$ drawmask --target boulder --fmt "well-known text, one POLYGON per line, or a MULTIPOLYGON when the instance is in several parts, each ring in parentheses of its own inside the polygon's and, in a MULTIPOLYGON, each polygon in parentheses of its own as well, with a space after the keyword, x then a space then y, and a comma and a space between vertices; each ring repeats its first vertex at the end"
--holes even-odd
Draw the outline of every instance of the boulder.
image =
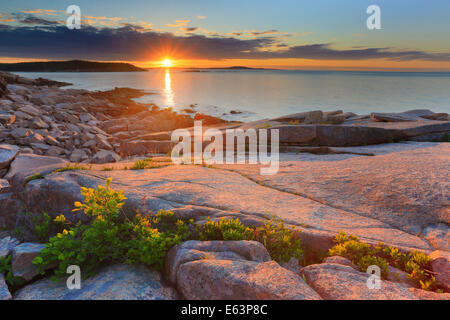
POLYGON ((71 290, 67 288, 65 281, 61 281, 57 283, 48 278, 37 281, 17 291, 14 297, 17 300, 172 300, 178 298, 177 292, 172 288, 163 285, 160 273, 143 266, 119 265, 112 265, 104 268, 97 274, 81 282, 81 289, 75 289, 71 290))
POLYGON ((20 108, 20 111, 28 114, 34 117, 41 115, 42 112, 37 108, 34 107, 30 105, 25 105, 20 108))
POLYGON ((19 153, 20 150, 18 146, 4 144, 0 144, 0 170, 3 169, 8 168, 10 164, 15 158, 19 153))
POLYGON ((12 253, 12 261, 11 266, 13 275, 16 277, 20 277, 28 281, 35 277, 35 276, 39 275, 37 268, 32 262, 35 257, 38 256, 42 249, 45 248, 45 245, 37 243, 23 243, 13 248, 12 253))
POLYGON ((306 124, 317 124, 322 122, 323 120, 323 112, 321 111, 312 111, 307 113, 304 122, 306 124))
POLYGON ((54 157, 34 155, 35 154, 19 154, 11 164, 10 169, 8 173, 5 177, 10 183, 14 190, 21 190, 23 186, 24 180, 35 173, 40 173, 44 175, 52 172, 58 169, 66 166, 68 162, 62 159, 54 157))
POLYGON ((430 256, 432 268, 435 273, 435 277, 438 284, 444 288, 448 292, 450 292, 450 253, 447 251, 438 250, 433 252, 430 256))
POLYGON ((98 135, 95 135, 94 139, 99 149, 111 150, 112 148, 111 144, 109 143, 107 138, 106 137, 106 136, 100 134, 96 134, 98 135))
POLYGON ((0 239, 0 258, 3 258, 8 256, 17 245, 19 245, 19 241, 16 239, 9 236, 5 237, 0 239))
POLYGON ((0 300, 11 300, 12 298, 7 285, 5 281, 4 276, 1 272, 0 274, 0 300))
POLYGON ((117 162, 120 161, 120 156, 116 153, 114 151, 104 150, 99 150, 94 156, 92 160, 92 163, 96 163, 100 164, 105 163, 117 162))
POLYGON ((70 156, 69 159, 71 162, 80 162, 88 159, 88 155, 87 154, 84 150, 80 149, 77 149, 73 151, 70 156))
POLYGON ((301 277, 282 267, 274 261, 263 262, 259 262, 240 260, 198 260, 185 263, 180 266, 177 275, 177 286, 178 290, 186 299, 193 300, 263 300, 267 299, 274 300, 319 300, 320 298, 303 280, 301 277))
POLYGON ((327 263, 310 265, 301 270, 301 274, 305 277, 306 281, 323 299, 332 300, 420 300, 425 299, 446 300, 450 300, 450 294, 440 294, 412 288, 407 288, 400 284, 387 281, 380 280, 381 284, 380 288, 369 289, 367 283, 370 275, 356 270, 349 266, 327 263))
POLYGON ((269 253, 261 243, 254 241, 186 241, 179 245, 177 245, 170 249, 165 260, 165 268, 166 276, 173 285, 176 285, 176 279, 178 270, 181 265, 187 262, 204 259, 235 260, 246 260, 258 262, 265 262, 271 260, 269 253))
POLYGON ((63 155, 65 155, 65 150, 63 148, 56 146, 52 146, 46 151, 46 155, 53 157, 57 157, 63 155))

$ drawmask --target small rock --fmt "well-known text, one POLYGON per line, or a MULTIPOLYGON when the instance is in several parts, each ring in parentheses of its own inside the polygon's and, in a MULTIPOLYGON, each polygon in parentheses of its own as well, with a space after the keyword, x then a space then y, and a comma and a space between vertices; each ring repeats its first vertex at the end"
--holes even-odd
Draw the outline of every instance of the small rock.
POLYGON ((57 145, 59 144, 57 140, 52 136, 51 135, 47 135, 44 139, 45 142, 50 145, 57 145))
POLYGON ((36 267, 32 262, 35 257, 38 256, 41 250, 45 248, 45 245, 36 243, 23 243, 13 248, 12 254, 12 262, 11 266, 13 275, 17 277, 20 277, 26 280, 30 280, 39 274, 36 267))
POLYGON ((65 150, 62 148, 55 146, 51 146, 46 152, 47 155, 50 156, 56 157, 61 155, 65 154, 65 150))
POLYGON ((39 116, 41 113, 42 112, 38 109, 30 105, 25 105, 20 108, 20 112, 21 111, 28 114, 32 116, 39 116))
POLYGON ((78 150, 74 150, 70 156, 69 159, 71 162, 80 162, 85 160, 88 159, 88 156, 85 151, 84 151, 80 149, 76 149, 78 150))
POLYGON ((92 160, 93 163, 103 164, 104 163, 118 162, 121 159, 119 155, 113 151, 105 150, 99 150, 94 156, 92 160))
POLYGON ((288 263, 283 263, 281 266, 284 268, 293 272, 296 274, 298 274, 300 271, 302 267, 299 264, 299 260, 294 258, 295 257, 291 257, 291 258, 288 263))
POLYGON ((35 118, 32 122, 31 126, 36 129, 45 129, 49 128, 49 125, 41 119, 39 118, 35 118))

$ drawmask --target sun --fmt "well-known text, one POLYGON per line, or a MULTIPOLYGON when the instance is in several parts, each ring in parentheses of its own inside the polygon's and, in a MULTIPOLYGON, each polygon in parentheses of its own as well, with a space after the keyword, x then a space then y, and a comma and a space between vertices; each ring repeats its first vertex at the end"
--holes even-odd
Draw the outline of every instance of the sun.
POLYGON ((172 66, 172 61, 169 59, 164 59, 162 62, 163 67, 164 67, 168 68, 172 66))

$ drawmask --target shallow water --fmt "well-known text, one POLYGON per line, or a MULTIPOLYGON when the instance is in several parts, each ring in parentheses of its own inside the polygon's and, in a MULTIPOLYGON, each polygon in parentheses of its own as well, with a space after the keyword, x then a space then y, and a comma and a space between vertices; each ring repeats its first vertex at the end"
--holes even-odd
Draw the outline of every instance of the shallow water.
POLYGON ((129 87, 148 90, 153 93, 136 100, 143 102, 152 102, 162 107, 171 107, 175 110, 181 110, 195 104, 194 110, 234 120, 253 120, 318 109, 326 111, 341 109, 359 114, 374 112, 398 112, 412 109, 425 108, 438 112, 450 112, 450 73, 355 72, 336 71, 226 70, 214 70, 203 72, 185 72, 181 70, 168 70, 160 69, 147 72, 119 73, 79 73, 75 72, 57 73, 40 73, 22 72, 17 74, 32 78, 40 77, 73 83, 72 88, 95 90, 103 90, 118 87, 129 87), (241 111, 241 114, 229 115, 230 110, 241 111))

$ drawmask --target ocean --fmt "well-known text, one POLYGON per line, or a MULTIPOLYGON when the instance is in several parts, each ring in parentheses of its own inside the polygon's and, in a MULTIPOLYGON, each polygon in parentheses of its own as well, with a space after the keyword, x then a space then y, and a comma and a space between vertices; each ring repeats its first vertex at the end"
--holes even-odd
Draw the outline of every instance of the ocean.
POLYGON ((450 72, 441 73, 435 72, 375 72, 353 71, 308 71, 274 70, 210 70, 199 72, 188 72, 178 69, 155 69, 147 72, 113 73, 56 72, 52 73, 16 72, 24 77, 35 78, 40 77, 73 83, 69 88, 93 90, 104 90, 116 87, 128 87, 146 90, 150 94, 137 99, 138 102, 154 103, 161 107, 171 107, 177 111, 189 109, 230 120, 248 121, 280 116, 298 112, 316 110, 331 111, 340 109, 360 114, 367 114, 371 112, 399 112, 414 109, 430 109, 435 112, 450 112, 450 72))

